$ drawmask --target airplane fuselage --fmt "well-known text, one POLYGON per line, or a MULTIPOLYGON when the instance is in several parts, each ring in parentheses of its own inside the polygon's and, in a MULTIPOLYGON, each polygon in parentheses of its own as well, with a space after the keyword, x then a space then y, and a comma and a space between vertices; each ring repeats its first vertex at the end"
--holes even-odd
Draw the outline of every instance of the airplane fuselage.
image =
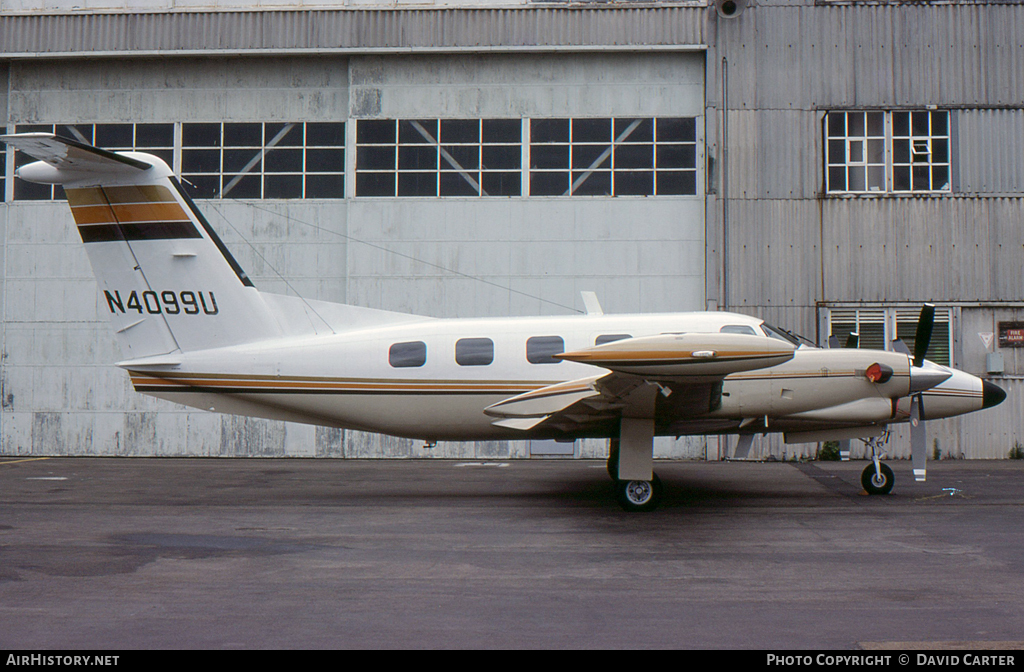
MULTIPOLYGON (((724 329, 761 331, 762 320, 731 313, 678 313, 674 314, 590 315, 563 317, 440 319, 411 317, 407 323, 324 336, 293 337, 187 353, 172 365, 126 364, 137 391, 198 408, 334 426, 429 440, 511 439, 544 436, 567 438, 563 432, 542 427, 532 434, 496 425, 484 408, 531 390, 602 373, 603 369, 591 365, 555 359, 544 354, 587 348, 608 340, 671 333, 718 333, 724 329)), ((893 401, 909 394, 910 359, 902 353, 862 350, 827 350, 802 345, 788 362, 772 367, 727 375, 712 404, 698 399, 673 423, 659 423, 658 434, 710 433, 742 429, 765 431, 806 431, 818 428, 874 425, 906 420, 908 413, 893 401), (892 378, 882 386, 866 379, 865 370, 875 362, 892 368, 892 378)), ((982 408, 981 380, 959 371, 947 382, 928 391, 928 418, 959 414, 982 408)), ((581 434, 588 436, 613 436, 618 429, 612 423, 581 434)))

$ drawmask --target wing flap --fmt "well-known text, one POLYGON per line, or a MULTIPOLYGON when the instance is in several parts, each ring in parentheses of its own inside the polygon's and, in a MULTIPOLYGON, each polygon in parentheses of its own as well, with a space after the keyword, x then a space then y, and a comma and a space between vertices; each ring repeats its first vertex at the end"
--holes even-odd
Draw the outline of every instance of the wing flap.
POLYGON ((593 377, 559 383, 547 386, 518 395, 489 406, 484 411, 488 416, 504 418, 544 418, 563 410, 581 401, 594 397, 599 397, 601 393, 596 386, 596 382, 601 376, 593 377))

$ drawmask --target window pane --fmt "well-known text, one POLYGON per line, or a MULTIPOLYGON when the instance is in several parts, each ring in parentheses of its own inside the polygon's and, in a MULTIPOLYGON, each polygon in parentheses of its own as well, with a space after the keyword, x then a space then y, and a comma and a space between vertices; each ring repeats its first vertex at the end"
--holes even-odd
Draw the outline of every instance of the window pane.
POLYGON ((494 357, 494 345, 492 340, 488 338, 464 338, 456 342, 456 350, 455 357, 458 364, 462 366, 480 366, 492 364, 494 357))
POLYGON ((910 136, 910 114, 906 112, 894 112, 892 115, 893 136, 910 136))
POLYGON ((867 136, 878 137, 884 136, 884 112, 870 112, 866 114, 867 124, 867 136))
POLYGON ((521 195, 522 185, 522 178, 519 172, 510 173, 484 172, 481 176, 481 187, 489 196, 517 196, 521 195))
POLYGON ((356 196, 380 196, 393 197, 396 193, 396 184, 395 173, 357 173, 356 178, 356 196))
POLYGON ((437 142, 438 132, 438 120, 403 120, 399 121, 399 144, 429 144, 437 142))
POLYGON ((426 360, 426 343, 417 341, 413 342, 396 343, 392 345, 389 350, 389 362, 391 366, 396 368, 411 367, 419 367, 424 365, 426 360))
POLYGON ((857 166, 848 168, 848 190, 852 192, 862 192, 866 190, 865 168, 857 166))
POLYGON ((255 160, 254 164, 249 170, 260 172, 260 167, 261 163, 259 160, 260 150, 254 149, 246 149, 236 150, 226 149, 223 153, 223 158, 224 164, 222 169, 226 172, 241 172, 250 162, 255 160))
POLYGON ((909 166, 895 166, 893 169, 893 189, 896 191, 910 191, 910 170, 909 166))
POLYGON ((220 149, 214 149, 212 150, 183 150, 182 155, 182 171, 189 173, 218 173, 220 170, 220 149))
POLYGON ((345 147, 345 134, 344 129, 346 125, 342 122, 327 122, 323 123, 306 123, 306 142, 307 146, 320 146, 341 147, 345 147))
POLYGON ((828 135, 831 137, 846 137, 845 127, 846 114, 841 112, 831 112, 827 114, 827 119, 828 135))
POLYGON ((656 187, 658 195, 696 195, 696 173, 688 171, 670 172, 658 171, 656 177, 656 187))
POLYGON ((393 146, 371 146, 369 147, 358 147, 356 151, 356 164, 357 170, 394 170, 396 167, 396 148, 393 146))
POLYGON ((911 117, 912 131, 914 136, 924 136, 929 135, 929 114, 926 112, 912 112, 911 117))
POLYGON ((612 139, 611 136, 611 119, 574 119, 572 123, 572 143, 589 142, 610 143, 612 139))
POLYGON ((868 186, 870 191, 884 191, 885 187, 885 170, 884 165, 868 166, 868 186))
POLYGON ((669 142, 673 141, 684 142, 695 142, 696 138, 696 122, 695 118, 657 118, 657 142, 669 142))
POLYGON ((912 174, 913 178, 913 191, 930 190, 930 171, 928 166, 914 166, 912 174))
POLYGON ((357 143, 392 144, 396 142, 396 120, 359 120, 357 124, 357 143))
POLYGON ((279 147, 301 147, 304 142, 302 124, 295 124, 267 123, 265 129, 264 136, 266 145, 273 145, 279 147))
POLYGON ((218 196, 220 191, 220 177, 217 175, 190 175, 186 174, 182 176, 185 190, 191 197, 201 199, 214 198, 218 196))
POLYGON ((639 172, 641 171, 616 171, 614 179, 615 195, 654 195, 654 173, 649 171, 639 172))
POLYGON ((344 174, 336 174, 334 175, 307 175, 305 181, 305 198, 343 198, 345 194, 344 189, 344 174))
POLYGON ((910 144, 908 140, 893 139, 893 163, 908 163, 910 160, 910 144))
POLYGON ((611 195, 611 171, 595 171, 590 173, 582 172, 575 172, 572 176, 574 186, 573 194, 580 195, 611 195))
POLYGON ((632 338, 631 334, 608 334, 604 335, 599 335, 595 340, 595 346, 597 346, 616 341, 632 338))
POLYGON ((828 142, 828 162, 831 164, 840 164, 846 162, 846 142, 842 139, 830 139, 828 142))
POLYGON ((456 145, 454 146, 443 146, 442 149, 449 155, 446 157, 442 156, 441 166, 441 170, 452 170, 459 168, 466 170, 474 170, 478 168, 480 150, 478 145, 456 145))
POLYGON ((263 147, 263 131, 262 124, 256 123, 224 123, 224 146, 249 147, 263 147))
POLYGON ((220 147, 220 123, 184 123, 182 126, 182 141, 183 147, 220 147))
MULTIPOLYGON (((478 191, 463 174, 455 172, 442 172, 440 175, 440 196, 475 196, 480 195, 478 191)), ((471 173, 470 177, 476 180, 476 175, 471 173)))
POLYGON ((220 197, 224 198, 243 199, 257 199, 261 197, 261 177, 258 175, 247 175, 243 176, 231 175, 223 175, 220 197))
POLYGON ((520 143, 522 135, 522 121, 519 119, 484 119, 482 122, 483 143, 520 143))
POLYGON ((568 172, 531 172, 530 177, 530 190, 532 195, 563 195, 567 193, 570 185, 568 172))
POLYGON ((572 167, 578 169, 599 168, 609 168, 611 165, 611 145, 602 146, 598 145, 573 145, 572 152, 572 167))
POLYGON ((422 173, 399 173, 398 178, 398 196, 437 196, 438 175, 436 172, 422 173))
POLYGON ((438 157, 436 146, 403 146, 399 145, 399 155, 398 170, 436 170, 438 165, 437 161, 438 157))
POLYGON ((531 143, 569 142, 569 119, 536 119, 531 121, 531 143))
POLYGON ((302 198, 303 178, 301 175, 268 175, 264 177, 264 198, 302 198))
POLYGON ((852 137, 865 136, 865 117, 864 113, 858 112, 850 112, 847 116, 848 131, 847 132, 848 136, 852 137))
POLYGON ((531 147, 530 155, 532 168, 567 168, 569 165, 569 145, 535 145, 531 147))
POLYGON ((668 168, 695 168, 695 146, 691 145, 659 145, 656 150, 657 152, 657 167, 661 169, 668 168))
POLYGON ((479 143, 480 135, 480 124, 479 120, 441 120, 440 125, 440 133, 439 142, 446 143, 479 143))
POLYGON ((136 147, 142 148, 167 147, 173 147, 174 141, 173 137, 174 133, 174 128, 173 124, 136 124, 136 147))
POLYGON ((552 355, 564 353, 564 342, 562 338, 558 336, 541 336, 528 339, 526 345, 526 352, 527 360, 531 363, 538 364, 559 363, 560 360, 556 360, 552 355))
POLYGON ((829 182, 828 187, 830 191, 846 191, 846 171, 844 167, 833 167, 828 170, 829 182))
POLYGON ((344 155, 344 150, 340 148, 335 149, 306 149, 306 170, 310 172, 344 172, 345 168, 344 155))
POLYGON ((95 131, 95 144, 100 147, 107 148, 134 148, 134 130, 132 124, 97 124, 95 131))
POLYGON ((623 135, 636 120, 628 119, 616 119, 615 124, 614 135, 617 142, 638 143, 648 143, 653 141, 653 119, 641 119, 640 122, 628 136, 622 138, 623 135))
POLYGON ((270 172, 303 172, 303 149, 281 149, 275 148, 268 151, 264 157, 265 167, 265 171, 270 172))
POLYGON ((625 168, 653 168, 654 156, 653 145, 620 145, 615 148, 614 161, 616 169, 625 168))
POLYGON ((484 145, 482 148, 482 167, 485 169, 519 169, 521 166, 521 158, 522 154, 520 145, 498 145, 492 146, 484 145))

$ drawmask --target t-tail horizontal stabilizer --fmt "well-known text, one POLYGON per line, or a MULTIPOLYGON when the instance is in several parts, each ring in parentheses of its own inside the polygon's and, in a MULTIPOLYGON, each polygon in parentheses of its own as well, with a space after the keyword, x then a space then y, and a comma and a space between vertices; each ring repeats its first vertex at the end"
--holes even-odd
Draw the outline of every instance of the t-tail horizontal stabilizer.
POLYGON ((263 340, 281 335, 281 328, 260 293, 256 290, 165 163, 157 157, 140 152, 114 153, 45 132, 0 136, 0 140, 40 160, 17 169, 16 176, 29 181, 62 185, 100 288, 99 310, 107 311, 126 359, 135 360, 172 353, 216 348, 263 340))

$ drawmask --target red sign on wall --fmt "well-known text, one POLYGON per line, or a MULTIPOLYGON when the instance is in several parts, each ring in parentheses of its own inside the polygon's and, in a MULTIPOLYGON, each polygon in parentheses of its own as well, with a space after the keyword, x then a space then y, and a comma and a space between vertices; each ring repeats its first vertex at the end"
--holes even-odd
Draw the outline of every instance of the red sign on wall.
POLYGON ((999 347, 1024 347, 1024 322, 998 322, 999 334, 999 347))

